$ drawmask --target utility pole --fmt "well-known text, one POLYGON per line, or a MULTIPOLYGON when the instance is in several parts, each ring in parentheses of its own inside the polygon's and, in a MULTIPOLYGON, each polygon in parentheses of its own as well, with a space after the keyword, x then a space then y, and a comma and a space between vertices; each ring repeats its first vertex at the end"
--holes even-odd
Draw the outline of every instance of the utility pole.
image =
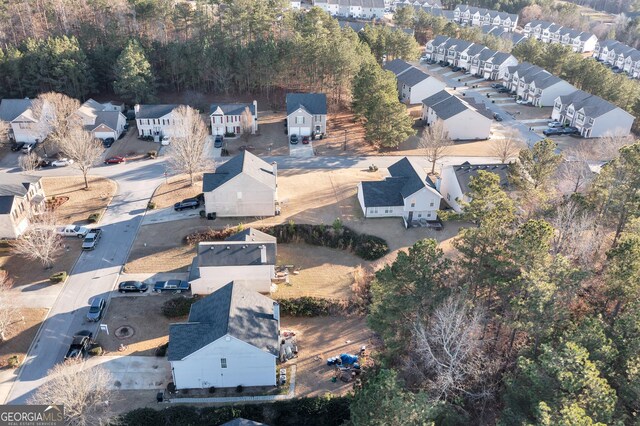
POLYGON ((344 132, 344 136, 343 151, 346 151, 347 145, 347 131, 345 128, 344 132))

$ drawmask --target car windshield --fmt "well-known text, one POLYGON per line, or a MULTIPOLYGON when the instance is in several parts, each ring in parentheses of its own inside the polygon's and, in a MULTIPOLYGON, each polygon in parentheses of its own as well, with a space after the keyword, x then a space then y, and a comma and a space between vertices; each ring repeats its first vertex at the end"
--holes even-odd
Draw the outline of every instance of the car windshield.
POLYGON ((97 306, 92 306, 89 311, 91 313, 95 313, 99 312, 99 307, 97 306))
POLYGON ((94 241, 94 237, 86 237, 85 240, 85 242, 92 242, 94 241))
POLYGON ((79 232, 81 228, 79 227, 81 226, 76 226, 72 229, 74 230, 72 231, 79 232))

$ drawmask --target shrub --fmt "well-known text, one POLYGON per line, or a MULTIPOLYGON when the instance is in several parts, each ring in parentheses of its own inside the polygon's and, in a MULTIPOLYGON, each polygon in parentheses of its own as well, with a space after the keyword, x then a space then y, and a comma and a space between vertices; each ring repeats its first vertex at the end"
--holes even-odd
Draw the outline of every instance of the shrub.
POLYGON ((195 245, 200 242, 209 241, 221 241, 236 233, 242 230, 239 226, 235 228, 226 228, 222 230, 217 230, 210 228, 206 230, 192 233, 185 237, 185 244, 191 245, 195 245))
POLYGON ((234 137, 237 135, 233 132, 225 132, 224 136, 227 137, 234 137))
POLYGON ((197 300, 195 297, 190 298, 184 297, 177 297, 167 300, 162 307, 162 314, 168 318, 174 318, 183 317, 189 314, 190 309, 192 304, 197 300))
POLYGON ((342 309, 341 305, 337 302, 326 299, 310 297, 305 296, 305 297, 290 299, 282 299, 278 301, 282 313, 291 316, 302 317, 327 316, 342 309))
POLYGON ((214 394, 216 392, 216 388, 213 386, 212 385, 209 389, 209 394, 214 394))
POLYGON ((98 345, 96 345, 88 351, 89 354, 93 356, 100 356, 102 355, 104 351, 102 347, 98 345))
POLYGON ((176 391, 176 387, 174 382, 169 382, 167 386, 167 391, 170 393, 174 393, 176 391))
POLYGON ((49 278, 50 282, 53 283, 57 283, 64 282, 67 278, 68 275, 66 271, 62 271, 52 274, 49 278))
POLYGON ((152 201, 149 201, 147 205, 147 209, 152 210, 156 208, 156 203, 152 201))
POLYGON ((151 408, 142 408, 131 411, 127 413, 118 420, 120 420, 117 424, 121 423, 125 425, 148 426, 156 426, 164 423, 164 413, 160 411, 155 410, 151 408))
POLYGON ((11 368, 16 368, 18 367, 20 363, 19 358, 17 355, 14 355, 8 358, 8 366, 11 368))
POLYGON ((354 251, 356 255, 366 260, 375 260, 380 258, 389 252, 389 248, 385 240, 379 237, 365 234, 362 234, 357 237, 355 244, 354 251))
POLYGON ((157 151, 153 150, 147 152, 147 157, 153 159, 157 157, 157 151))
POLYGON ((157 347, 155 351, 155 356, 160 357, 164 357, 166 354, 168 347, 168 342, 164 344, 157 347))
POLYGON ((96 223, 100 220, 101 216, 101 214, 99 213, 93 213, 89 215, 88 219, 87 219, 89 223, 96 223))
POLYGON ((242 393, 243 391, 244 390, 242 385, 238 385, 236 388, 236 392, 238 393, 242 393))

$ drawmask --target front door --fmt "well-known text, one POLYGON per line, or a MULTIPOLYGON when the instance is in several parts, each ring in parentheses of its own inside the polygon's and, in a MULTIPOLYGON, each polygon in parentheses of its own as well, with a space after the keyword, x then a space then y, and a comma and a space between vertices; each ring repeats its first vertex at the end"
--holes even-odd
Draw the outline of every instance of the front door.
POLYGON ((410 211, 408 215, 408 220, 407 218, 408 225, 406 226, 411 227, 412 225, 413 215, 413 211, 410 211))

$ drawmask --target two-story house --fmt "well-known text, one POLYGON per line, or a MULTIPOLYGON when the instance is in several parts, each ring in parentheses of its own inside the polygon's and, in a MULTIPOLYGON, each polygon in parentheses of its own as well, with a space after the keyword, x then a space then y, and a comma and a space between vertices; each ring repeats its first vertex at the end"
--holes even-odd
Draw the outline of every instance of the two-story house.
POLYGON ((28 99, 3 99, 0 103, 0 120, 10 124, 8 135, 9 139, 13 141, 29 143, 37 143, 43 141, 49 133, 41 123, 34 110, 34 100, 28 99))
POLYGON ((110 103, 106 104, 102 104, 92 99, 90 99, 83 103, 80 107, 74 114, 86 131, 92 133, 95 138, 101 139, 112 138, 116 140, 120 137, 124 130, 127 120, 123 113, 115 106, 110 103))
POLYGON ((380 19, 384 17, 385 11, 385 0, 313 0, 313 5, 319 7, 331 15, 336 16, 349 18, 372 19, 380 19))
POLYGON ((244 132, 243 119, 243 115, 247 110, 249 114, 247 125, 251 127, 251 134, 256 134, 258 126, 257 102, 253 101, 253 103, 215 103, 210 106, 210 119, 212 135, 224 135, 228 133, 232 133, 236 135, 240 135, 244 132))
POLYGON ((559 43, 570 47, 573 51, 582 53, 594 51, 598 40, 596 36, 592 33, 561 26, 552 22, 541 20, 533 20, 525 25, 523 29, 523 34, 527 37, 531 37, 546 43, 559 43))
POLYGON ((453 11, 454 15, 453 21, 464 26, 464 25, 475 26, 488 26, 488 25, 502 28, 508 31, 513 31, 517 28, 518 15, 501 12, 495 10, 487 9, 461 4, 455 7, 453 11))
POLYGON ((500 180, 500 186, 505 189, 509 189, 509 185, 508 164, 470 164, 468 161, 461 164, 443 167, 440 191, 446 202, 457 214, 463 212, 462 205, 463 201, 467 203, 471 201, 469 194, 470 190, 469 185, 472 179, 476 177, 480 171, 493 173, 499 176, 500 180))
POLYGON ((139 104, 134 106, 136 122, 139 136, 152 136, 158 141, 163 137, 173 137, 176 130, 175 127, 175 117, 174 110, 180 105, 174 104, 166 104, 144 105, 139 104))
POLYGON ((402 60, 396 59, 386 64, 384 68, 389 71, 393 72, 396 76, 400 101, 409 104, 417 104, 421 103, 423 99, 436 93, 445 88, 445 84, 439 80, 425 73, 419 69, 414 67, 402 60))
POLYGON ((327 118, 327 106, 326 95, 322 93, 290 93, 286 95, 287 121, 287 127, 288 135, 309 136, 315 139, 317 137, 321 138, 326 134, 327 118))
POLYGON ((0 239, 15 239, 19 237, 28 229, 31 216, 43 210, 45 205, 45 196, 41 181, 41 177, 18 174, 7 174, 5 173, 0 181, 0 239))
POLYGON ((443 90, 427 98, 422 101, 422 119, 427 125, 431 125, 438 120, 441 120, 447 132, 448 136, 451 140, 484 140, 489 138, 493 114, 482 104, 472 104, 461 99, 443 90))

